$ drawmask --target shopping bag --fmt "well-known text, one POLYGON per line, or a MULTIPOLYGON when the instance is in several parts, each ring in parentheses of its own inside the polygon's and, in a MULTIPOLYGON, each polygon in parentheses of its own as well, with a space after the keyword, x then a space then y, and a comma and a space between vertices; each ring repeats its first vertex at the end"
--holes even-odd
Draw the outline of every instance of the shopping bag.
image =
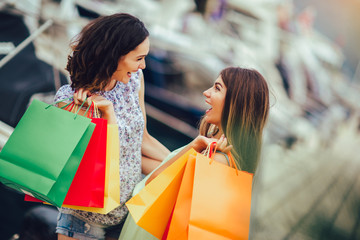
POLYGON ((130 199, 126 204, 129 210, 129 211, 137 225, 141 227, 156 237, 161 239, 163 235, 171 215, 171 213, 175 203, 182 178, 188 158, 197 153, 194 149, 190 149, 162 172, 148 184, 137 194, 130 199))
MULTIPOLYGON (((131 214, 128 214, 119 237, 119 240, 140 239, 152 240, 159 239, 149 233, 142 228, 138 226, 132 217, 131 214)), ((180 152, 185 148, 181 147, 171 152, 160 164, 160 165, 138 183, 134 188, 132 196, 136 195, 139 191, 144 188, 146 183, 153 173, 156 171, 169 161, 180 152)))
MULTIPOLYGON (((87 116, 88 118, 95 117, 90 121, 95 124, 95 128, 90 140, 71 185, 63 203, 64 204, 89 207, 103 207, 104 205, 105 167, 106 169, 106 152, 107 130, 107 119, 100 118, 96 104, 92 101, 87 116)), ((73 101, 70 108, 66 107, 63 109, 73 112, 77 112, 76 106, 73 101)))
MULTIPOLYGON (((105 168, 106 164, 106 148, 107 120, 105 119, 99 118, 98 110, 95 103, 91 103, 89 110, 85 115, 89 118, 94 115, 94 118, 90 121, 95 124, 95 128, 85 152, 63 203, 64 204, 89 207, 103 207, 104 203, 105 168)), ((62 108, 65 110, 76 113, 79 107, 72 102, 62 108)), ((37 201, 36 198, 32 198, 31 196, 25 195, 25 201, 37 201)))
MULTIPOLYGON (((107 214, 112 210, 120 205, 120 186, 119 163, 119 149, 118 126, 115 124, 109 124, 107 128, 107 139, 106 160, 106 164, 104 196, 104 205, 102 208, 94 207, 86 207, 71 205, 67 205, 65 204, 61 206, 64 207, 80 210, 103 214, 107 214)), ((44 202, 40 200, 25 194, 25 201, 39 202, 44 202)))
POLYGON ((231 158, 234 168, 225 165, 214 161, 207 157, 201 154, 197 154, 195 160, 190 158, 187 164, 179 193, 170 222, 166 240, 167 239, 248 239, 250 219, 252 178, 252 174, 242 171, 237 170, 235 164, 231 158))
POLYGON ((9 187, 25 193, 44 201, 49 202, 57 206, 61 206, 68 191, 95 127, 95 124, 88 118, 69 112, 63 110, 35 99, 30 105, 19 122, 0 153, 0 181, 9 187))
POLYGON ((195 167, 195 163, 196 157, 192 157, 187 161, 185 169, 183 178, 180 186, 176 202, 172 213, 171 218, 168 223, 168 227, 162 239, 188 239, 188 230, 187 232, 190 216, 191 203, 192 197, 193 187, 195 167))
POLYGON ((103 207, 104 203, 105 170, 106 168, 106 150, 107 120, 100 118, 94 118, 90 121, 96 125, 92 136, 87 147, 74 178, 63 203, 71 205, 91 207, 103 207))
POLYGON ((38 202, 43 203, 43 201, 34 197, 31 196, 27 194, 25 194, 24 199, 26 201, 34 202, 38 202))
POLYGON ((107 134, 106 157, 106 168, 105 177, 104 200, 104 205, 102 208, 92 207, 85 207, 69 205, 62 205, 64 207, 98 213, 106 214, 112 210, 120 205, 120 186, 119 163, 120 159, 119 154, 119 147, 120 147, 118 131, 118 126, 115 124, 107 124, 107 134))

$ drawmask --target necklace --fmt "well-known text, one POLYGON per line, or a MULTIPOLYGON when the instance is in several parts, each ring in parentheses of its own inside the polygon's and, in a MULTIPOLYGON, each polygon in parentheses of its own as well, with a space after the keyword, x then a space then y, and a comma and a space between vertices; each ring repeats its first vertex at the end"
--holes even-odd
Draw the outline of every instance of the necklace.
POLYGON ((213 125, 212 124, 209 128, 207 135, 207 137, 213 137, 219 132, 219 128, 217 126, 213 125))

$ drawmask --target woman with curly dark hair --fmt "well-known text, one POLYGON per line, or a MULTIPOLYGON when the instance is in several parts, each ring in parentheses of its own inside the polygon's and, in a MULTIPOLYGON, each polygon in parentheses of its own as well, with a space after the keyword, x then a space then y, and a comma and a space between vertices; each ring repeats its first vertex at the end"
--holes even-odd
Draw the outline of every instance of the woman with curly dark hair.
MULTIPOLYGON (((86 101, 85 105, 95 101, 103 119, 107 119, 109 124, 117 124, 119 129, 120 149, 120 186, 121 190, 120 199, 121 205, 107 214, 100 214, 60 207, 57 227, 58 239, 117 239, 121 230, 123 222, 128 212, 124 203, 130 198, 134 187, 142 178, 142 170, 146 174, 156 167, 168 155, 169 150, 149 134, 146 128, 146 114, 144 104, 144 80, 142 71, 145 67, 145 58, 149 51, 149 33, 142 22, 132 15, 122 13, 97 18, 84 27, 72 45, 72 52, 68 57, 66 70, 70 73, 71 83, 60 88, 55 97, 56 102, 73 96, 74 104, 80 104, 86 101)), ((59 103, 60 107, 66 103, 59 103)))

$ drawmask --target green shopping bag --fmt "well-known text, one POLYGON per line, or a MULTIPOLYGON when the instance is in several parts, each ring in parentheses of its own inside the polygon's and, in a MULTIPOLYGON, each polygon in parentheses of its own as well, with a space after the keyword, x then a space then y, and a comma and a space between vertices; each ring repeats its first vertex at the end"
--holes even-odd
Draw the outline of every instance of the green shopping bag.
POLYGON ((75 114, 37 100, 34 100, 28 108, 19 122, 0 153, 0 181, 9 187, 25 193, 42 200, 57 206, 61 206, 73 179, 92 134, 95 124, 91 123, 91 119, 75 114))

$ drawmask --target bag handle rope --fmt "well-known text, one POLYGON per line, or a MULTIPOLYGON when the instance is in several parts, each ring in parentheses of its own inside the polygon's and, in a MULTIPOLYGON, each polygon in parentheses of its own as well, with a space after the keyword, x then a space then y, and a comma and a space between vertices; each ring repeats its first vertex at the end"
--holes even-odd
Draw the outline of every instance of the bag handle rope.
POLYGON ((95 118, 100 118, 100 113, 98 108, 96 102, 92 102, 94 106, 93 109, 94 109, 94 113, 93 114, 95 118))
MULTIPOLYGON (((217 142, 211 142, 207 147, 204 153, 209 159, 210 157, 210 165, 214 160, 214 156, 216 152, 217 148, 217 142)), ((236 175, 238 175, 238 172, 239 170, 235 162, 235 161, 230 152, 227 153, 229 154, 227 154, 229 158, 230 167, 235 168, 236 172, 236 175)))
MULTIPOLYGON (((85 111, 84 117, 85 116, 89 118, 93 117, 96 118, 100 118, 100 113, 98 108, 96 102, 92 101, 89 109, 88 110, 87 115, 85 111)), ((75 101, 73 101, 69 104, 67 104, 67 107, 63 108, 66 110, 75 113, 73 112, 78 112, 81 107, 80 107, 73 102, 75 101)))
MULTIPOLYGON (((68 97, 70 98, 66 98, 62 100, 58 101, 48 105, 45 109, 48 109, 49 107, 57 104, 64 101, 73 99, 73 97, 68 97)), ((79 108, 77 110, 75 114, 74 119, 76 119, 76 117, 77 117, 80 110, 83 106, 87 99, 87 96, 84 102, 83 100, 83 102, 79 108)), ((73 101, 67 104, 60 108, 62 109, 66 108, 72 104, 73 104, 73 101)), ((83 116, 85 116, 88 112, 92 105, 93 104, 90 104, 85 112, 83 116)), ((73 106, 74 107, 73 105, 71 108, 71 110, 73 106)))

